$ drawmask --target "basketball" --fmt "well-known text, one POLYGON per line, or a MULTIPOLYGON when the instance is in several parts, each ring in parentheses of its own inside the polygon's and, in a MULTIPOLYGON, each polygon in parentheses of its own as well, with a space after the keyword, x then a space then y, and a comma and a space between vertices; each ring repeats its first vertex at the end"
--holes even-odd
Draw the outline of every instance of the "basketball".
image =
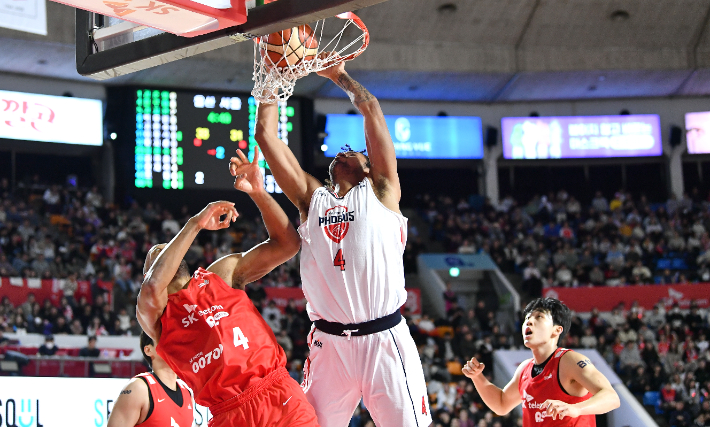
POLYGON ((266 48, 261 50, 261 56, 267 55, 271 62, 275 67, 284 68, 297 65, 304 59, 311 60, 315 58, 318 52, 318 43, 312 29, 309 25, 303 25, 268 35, 264 40, 266 48))

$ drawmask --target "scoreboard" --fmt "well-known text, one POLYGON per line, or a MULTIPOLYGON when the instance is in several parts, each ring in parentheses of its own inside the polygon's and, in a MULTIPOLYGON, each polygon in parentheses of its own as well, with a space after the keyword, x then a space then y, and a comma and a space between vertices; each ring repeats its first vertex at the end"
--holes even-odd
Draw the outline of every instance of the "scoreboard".
MULTIPOLYGON (((229 158, 235 156, 238 148, 247 153, 249 160, 253 160, 255 146, 256 102, 252 96, 200 91, 175 91, 137 87, 134 91, 135 108, 134 187, 139 188, 160 188, 170 191, 177 191, 185 189, 232 189, 234 178, 228 173, 229 158)), ((300 106, 297 99, 279 103, 279 136, 300 158, 300 106)), ((259 161, 267 191, 274 194, 281 192, 262 157, 259 161)))

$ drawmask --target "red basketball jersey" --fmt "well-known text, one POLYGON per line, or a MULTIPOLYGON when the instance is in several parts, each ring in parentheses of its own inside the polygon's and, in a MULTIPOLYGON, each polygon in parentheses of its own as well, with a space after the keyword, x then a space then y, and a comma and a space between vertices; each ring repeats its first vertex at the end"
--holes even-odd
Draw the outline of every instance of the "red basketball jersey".
POLYGON ((181 391, 183 400, 182 406, 178 406, 168 395, 163 388, 158 382, 154 374, 148 373, 143 373, 136 376, 144 379, 148 385, 152 402, 152 410, 144 422, 140 424, 143 427, 165 427, 169 426, 190 427, 194 424, 194 410, 192 404, 192 396, 186 387, 177 382, 177 387, 181 391))
POLYGON ((244 291, 231 288, 217 275, 200 268, 194 274, 187 288, 168 296, 168 303, 161 318, 162 332, 156 351, 169 365, 193 390, 196 402, 203 406, 209 407, 238 395, 276 369, 285 366, 286 360, 285 353, 277 342, 273 333, 244 291))
POLYGON ((533 378, 531 374, 535 360, 531 360, 522 372, 519 384, 519 390, 522 402, 523 422, 523 427, 546 427, 550 426, 579 427, 596 427, 595 415, 586 415, 575 418, 565 417, 561 420, 559 418, 552 420, 551 416, 546 414, 542 405, 547 400, 557 400, 572 404, 578 403, 587 400, 592 397, 591 392, 582 397, 572 396, 563 391, 559 379, 559 363, 563 355, 570 350, 559 347, 545 366, 542 373, 533 378))

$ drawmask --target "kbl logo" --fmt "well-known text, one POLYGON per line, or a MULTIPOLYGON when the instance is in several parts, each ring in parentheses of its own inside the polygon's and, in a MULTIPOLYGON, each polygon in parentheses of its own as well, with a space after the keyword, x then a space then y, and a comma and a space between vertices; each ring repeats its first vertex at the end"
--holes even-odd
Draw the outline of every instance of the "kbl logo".
POLYGON ((4 406, 4 411, 0 411, 0 427, 4 426, 11 427, 43 427, 39 417, 39 399, 17 399, 8 399, 4 402, 0 401, 0 406, 4 406))

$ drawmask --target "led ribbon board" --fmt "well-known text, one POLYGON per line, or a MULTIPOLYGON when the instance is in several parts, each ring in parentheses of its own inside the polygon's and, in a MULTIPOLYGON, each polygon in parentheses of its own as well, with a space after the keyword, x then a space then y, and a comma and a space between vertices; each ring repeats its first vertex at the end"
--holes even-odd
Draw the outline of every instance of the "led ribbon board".
MULTIPOLYGON (((483 159, 482 127, 481 119, 477 117, 431 116, 395 116, 387 115, 385 119, 394 145, 397 158, 403 159, 483 159)), ((326 118, 326 137, 322 149, 327 157, 334 157, 346 143, 355 151, 364 150, 366 147, 362 115, 330 114, 326 118)))
POLYGON ((642 115, 590 116, 530 117, 507 117, 502 119, 503 154, 505 159, 549 159, 658 156, 662 154, 660 119, 658 115, 642 115))
POLYGON ((103 145, 103 117, 102 102, 97 100, 6 91, 0 91, 0 138, 85 145, 99 146, 103 145))
POLYGON ((710 111, 706 112, 692 112, 685 115, 687 150, 689 154, 705 154, 710 153, 710 111))

